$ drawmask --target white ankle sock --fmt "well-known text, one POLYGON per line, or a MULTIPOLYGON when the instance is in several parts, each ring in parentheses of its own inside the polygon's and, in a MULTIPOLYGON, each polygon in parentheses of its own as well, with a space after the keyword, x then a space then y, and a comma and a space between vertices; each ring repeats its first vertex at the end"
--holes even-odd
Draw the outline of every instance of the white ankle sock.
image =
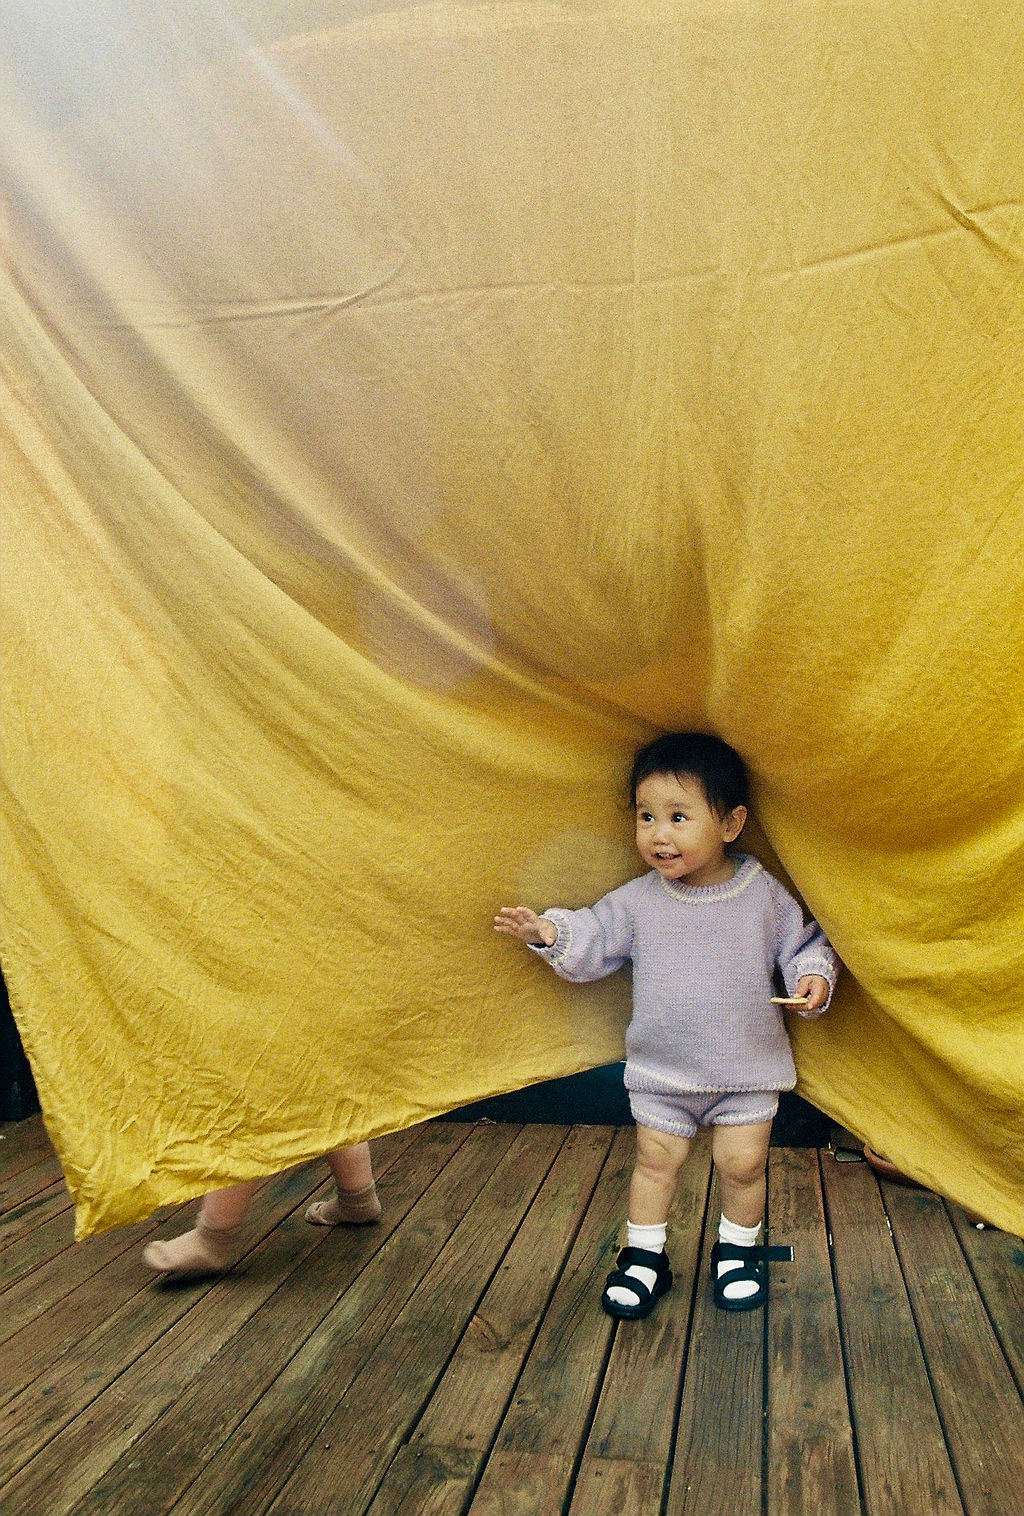
POLYGON ((667 1223, 644 1225, 627 1222, 627 1246, 634 1247, 654 1252, 659 1252, 664 1250, 667 1239, 667 1223))
MULTIPOLYGON (((731 1221, 722 1214, 720 1220, 718 1238, 720 1242, 745 1247, 756 1246, 761 1229, 761 1221, 751 1227, 745 1227, 731 1221)), ((725 1296, 730 1299, 741 1299, 757 1293, 758 1286, 751 1280, 739 1280, 724 1288, 725 1296)), ((732 1260, 718 1262, 717 1275, 720 1279, 729 1272, 742 1266, 739 1262, 732 1260)))
MULTIPOLYGON (((627 1221, 627 1246, 654 1252, 664 1252, 667 1235, 667 1224, 639 1225, 627 1221)), ((608 1286, 607 1297, 619 1305, 636 1305, 639 1301, 640 1295, 623 1286, 608 1286)), ((654 1270, 631 1264, 624 1272, 649 1288, 654 1286, 657 1275, 654 1270)))

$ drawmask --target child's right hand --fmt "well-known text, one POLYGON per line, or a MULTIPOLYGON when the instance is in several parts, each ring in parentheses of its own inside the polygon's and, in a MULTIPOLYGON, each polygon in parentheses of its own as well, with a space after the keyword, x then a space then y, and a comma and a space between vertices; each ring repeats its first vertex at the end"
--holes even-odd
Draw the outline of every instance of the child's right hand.
POLYGON ((554 923, 538 915, 525 905, 516 907, 502 907, 494 919, 494 929, 499 932, 510 935, 527 944, 540 946, 551 947, 557 939, 558 931, 554 923))

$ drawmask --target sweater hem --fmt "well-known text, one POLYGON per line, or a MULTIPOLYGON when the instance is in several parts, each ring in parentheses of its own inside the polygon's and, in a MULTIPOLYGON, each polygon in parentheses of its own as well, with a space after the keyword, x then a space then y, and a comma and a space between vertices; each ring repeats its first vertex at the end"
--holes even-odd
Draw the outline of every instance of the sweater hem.
POLYGON ((740 1083, 734 1080, 720 1081, 709 1083, 689 1083, 675 1082, 670 1085, 664 1083, 642 1082, 629 1082, 628 1077, 624 1077, 625 1088, 634 1093, 665 1096, 698 1094, 776 1092, 789 1092, 795 1088, 797 1081, 795 1075, 791 1080, 787 1078, 778 1082, 766 1079, 740 1083))

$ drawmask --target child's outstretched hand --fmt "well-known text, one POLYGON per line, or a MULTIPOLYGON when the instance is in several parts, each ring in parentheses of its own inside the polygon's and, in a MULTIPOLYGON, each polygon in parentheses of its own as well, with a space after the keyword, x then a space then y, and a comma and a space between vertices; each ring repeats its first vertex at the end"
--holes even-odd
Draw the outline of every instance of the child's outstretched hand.
POLYGON ((798 1014, 803 1015, 809 1015, 821 1009, 825 1004, 828 998, 830 988, 827 980, 821 975, 808 975, 800 978, 797 987, 797 996, 806 997, 806 1005, 798 1008, 798 1014))
POLYGON ((529 908, 524 906, 502 907, 494 919, 494 930, 510 935, 527 944, 549 947, 553 945, 557 937, 557 929, 554 923, 539 916, 529 908))

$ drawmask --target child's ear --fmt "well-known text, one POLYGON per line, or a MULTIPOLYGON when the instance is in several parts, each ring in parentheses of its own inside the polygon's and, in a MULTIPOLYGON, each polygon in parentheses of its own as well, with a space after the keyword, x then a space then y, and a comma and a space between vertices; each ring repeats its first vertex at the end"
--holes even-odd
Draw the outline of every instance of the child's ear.
POLYGON ((740 834, 747 818, 747 808, 742 805, 738 805, 723 819, 723 840, 727 843, 734 841, 740 834))

